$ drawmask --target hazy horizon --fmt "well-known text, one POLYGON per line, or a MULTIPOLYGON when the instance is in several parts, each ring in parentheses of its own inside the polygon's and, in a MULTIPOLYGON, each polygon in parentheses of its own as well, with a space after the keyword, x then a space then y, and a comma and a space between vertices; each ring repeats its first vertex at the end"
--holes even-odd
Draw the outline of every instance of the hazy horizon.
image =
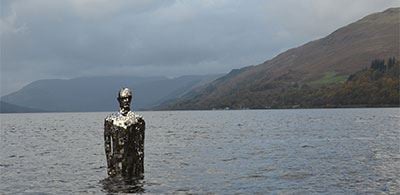
POLYGON ((400 3, 395 1, 311 1, 281 1, 277 2, 267 1, 192 1, 188 2, 176 1, 100 1, 85 0, 53 1, 48 0, 14 1, 1 1, 0 27, 1 71, 0 95, 2 96, 17 90, 33 81, 43 79, 66 79, 79 77, 124 75, 177 77, 184 75, 213 74, 227 73, 232 69, 259 64, 286 50, 327 35, 337 29, 374 12, 379 12, 391 7, 398 7, 400 3))

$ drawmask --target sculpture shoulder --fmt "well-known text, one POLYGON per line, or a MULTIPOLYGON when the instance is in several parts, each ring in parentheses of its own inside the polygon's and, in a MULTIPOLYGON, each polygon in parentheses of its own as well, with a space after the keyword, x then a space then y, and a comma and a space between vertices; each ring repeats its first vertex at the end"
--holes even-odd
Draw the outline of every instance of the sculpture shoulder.
POLYGON ((111 122, 115 120, 119 117, 119 113, 113 113, 109 115, 105 118, 105 122, 111 122))
POLYGON ((141 115, 135 114, 135 118, 138 120, 143 120, 144 122, 143 116, 141 115))
POLYGON ((133 119, 136 121, 139 120, 143 120, 143 116, 142 116, 131 111, 126 115, 126 118, 133 119))
POLYGON ((136 120, 137 121, 144 121, 144 120, 143 116, 138 114, 134 113, 134 117, 136 120))
POLYGON ((126 114, 127 115, 123 115, 120 113, 114 113, 110 115, 105 118, 105 122, 106 126, 108 124, 114 125, 120 127, 126 128, 131 125, 136 124, 144 124, 144 121, 142 116, 134 113, 134 112, 131 111, 126 114))
POLYGON ((136 123, 140 125, 145 125, 145 121, 143 117, 141 115, 137 115, 136 119, 136 123))

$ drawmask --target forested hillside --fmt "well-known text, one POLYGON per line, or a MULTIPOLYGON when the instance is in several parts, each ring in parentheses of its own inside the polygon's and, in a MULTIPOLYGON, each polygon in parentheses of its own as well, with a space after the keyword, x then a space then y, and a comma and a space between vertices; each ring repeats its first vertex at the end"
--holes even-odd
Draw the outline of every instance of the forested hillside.
MULTIPOLYGON (((239 94, 232 102, 230 98, 221 98, 218 104, 213 104, 207 109, 222 109, 226 108, 235 109, 254 109, 277 108, 302 108, 325 107, 375 107, 400 106, 400 96, 399 92, 400 88, 400 62, 394 56, 386 60, 382 59, 374 59, 369 66, 362 70, 350 75, 348 78, 338 77, 331 73, 329 73, 320 80, 299 85, 298 83, 281 83, 280 91, 267 96, 260 95, 259 97, 253 97, 249 98, 246 94, 239 94)), ((182 108, 187 109, 198 109, 195 107, 190 107, 193 103, 189 101, 174 106, 172 109, 182 108)))
MULTIPOLYGON (((273 98, 275 103, 270 106, 273 107, 281 108, 292 107, 370 107, 393 106, 399 106, 399 79, 400 65, 399 61, 394 58, 390 58, 386 61, 381 59, 377 59, 371 62, 371 65, 367 68, 349 76, 344 83, 340 83, 323 84, 323 86, 318 86, 318 84, 312 83, 308 85, 299 86, 295 86, 288 88, 273 98)), ((261 105, 253 105, 256 107, 261 107, 261 105)))
POLYGON ((231 108, 235 109, 258 108, 324 107, 371 106, 397 106, 399 97, 398 90, 398 60, 400 56, 400 8, 391 8, 381 12, 371 14, 357 21, 338 29, 325 37, 288 50, 261 64, 254 66, 249 66, 234 70, 205 86, 194 90, 173 102, 164 105, 163 109, 220 109, 231 108))

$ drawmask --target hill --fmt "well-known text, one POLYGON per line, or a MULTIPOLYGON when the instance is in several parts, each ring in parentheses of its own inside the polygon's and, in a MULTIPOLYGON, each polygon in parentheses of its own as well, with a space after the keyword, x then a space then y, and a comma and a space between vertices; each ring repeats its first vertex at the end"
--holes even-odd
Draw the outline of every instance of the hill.
MULTIPOLYGON (((331 85, 339 85, 345 83, 349 76, 368 67, 373 60, 380 59, 388 59, 392 57, 399 59, 400 55, 399 46, 400 8, 391 8, 381 12, 372 14, 337 30, 325 37, 305 44, 299 47, 288 50, 261 64, 233 70, 228 74, 203 87, 194 90, 178 100, 163 105, 162 109, 219 109, 228 107, 236 109, 249 108, 290 107, 296 106, 282 98, 282 94, 288 94, 294 88, 310 88, 314 90, 331 85)), ((317 107, 325 105, 313 105, 317 107)))
POLYGON ((133 89, 134 94, 132 108, 141 110, 148 109, 164 101, 179 97, 191 90, 198 85, 210 82, 221 75, 191 75, 176 78, 156 77, 89 77, 70 79, 49 79, 36 81, 29 84, 18 91, 2 97, 1 100, 7 103, 24 107, 28 107, 43 110, 61 112, 67 111, 72 112, 107 111, 118 110, 118 105, 116 98, 118 90, 122 87, 129 87, 133 89))
MULTIPOLYGON (((400 62, 394 58, 389 58, 387 61, 379 59, 373 60, 369 68, 366 68, 351 75, 347 78, 345 82, 326 85, 323 85, 319 87, 310 87, 306 85, 301 86, 290 86, 280 93, 272 94, 269 98, 274 100, 274 101, 270 108, 291 108, 334 107, 385 107, 389 106, 391 107, 400 105, 400 98, 399 94, 400 86, 400 62)), ((329 81, 329 77, 322 81, 329 81)))

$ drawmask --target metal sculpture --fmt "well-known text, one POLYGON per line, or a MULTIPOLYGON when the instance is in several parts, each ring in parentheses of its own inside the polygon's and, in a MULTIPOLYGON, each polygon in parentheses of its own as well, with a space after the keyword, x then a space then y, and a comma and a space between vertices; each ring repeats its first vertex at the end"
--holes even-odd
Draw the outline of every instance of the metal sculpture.
POLYGON ((144 168, 144 149, 145 127, 145 122, 142 116, 136 114, 130 109, 132 97, 132 92, 129 88, 124 88, 119 91, 117 100, 118 100, 120 108, 119 112, 112 114, 105 118, 104 129, 105 152, 107 161, 107 172, 110 177, 121 177, 126 179, 139 178, 143 178, 144 168))

